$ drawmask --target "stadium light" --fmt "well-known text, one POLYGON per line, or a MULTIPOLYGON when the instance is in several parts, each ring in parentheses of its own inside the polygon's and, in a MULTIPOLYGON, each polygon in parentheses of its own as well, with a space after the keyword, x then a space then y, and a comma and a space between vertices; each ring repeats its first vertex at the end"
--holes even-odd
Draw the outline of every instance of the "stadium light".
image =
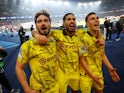
POLYGON ((67 0, 65 3, 64 1, 64 5, 69 5, 69 2, 67 0))
POLYGON ((93 6, 94 3, 92 2, 87 3, 91 6, 93 6))
POLYGON ((60 5, 62 4, 62 1, 57 1, 57 4, 60 5))

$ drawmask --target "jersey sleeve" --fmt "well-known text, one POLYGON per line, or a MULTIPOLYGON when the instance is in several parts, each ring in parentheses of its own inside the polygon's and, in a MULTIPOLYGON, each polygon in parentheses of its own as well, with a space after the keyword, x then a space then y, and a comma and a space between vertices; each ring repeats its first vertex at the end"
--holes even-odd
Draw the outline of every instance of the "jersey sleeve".
POLYGON ((54 37, 55 39, 56 40, 57 40, 62 37, 63 37, 63 31, 61 30, 55 30, 50 32, 52 33, 50 35, 54 37))
POLYGON ((30 45, 29 47, 29 42, 24 42, 26 43, 23 43, 19 51, 18 58, 17 56, 17 61, 23 63, 23 64, 28 62, 29 59, 28 54, 29 56, 29 51, 30 45))
POLYGON ((79 46, 79 56, 87 56, 88 54, 87 48, 84 44, 83 41, 79 46))
POLYGON ((79 39, 78 45, 79 49, 79 56, 87 56, 88 55, 87 46, 86 48, 83 36, 86 32, 82 29, 79 29, 76 34, 78 35, 79 39))

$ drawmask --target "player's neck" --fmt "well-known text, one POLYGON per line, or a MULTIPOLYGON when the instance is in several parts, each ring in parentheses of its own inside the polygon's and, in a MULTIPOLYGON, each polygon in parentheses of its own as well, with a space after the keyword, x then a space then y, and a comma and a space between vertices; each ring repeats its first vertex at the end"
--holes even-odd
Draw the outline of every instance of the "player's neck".
POLYGON ((48 35, 50 34, 46 35, 47 38, 51 37, 48 35))
POLYGON ((92 30, 88 31, 88 33, 90 36, 97 37, 98 33, 97 31, 92 31, 94 30, 90 31, 92 30))
POLYGON ((75 31, 71 31, 73 32, 69 31, 70 32, 66 31, 66 34, 71 37, 75 34, 75 31))

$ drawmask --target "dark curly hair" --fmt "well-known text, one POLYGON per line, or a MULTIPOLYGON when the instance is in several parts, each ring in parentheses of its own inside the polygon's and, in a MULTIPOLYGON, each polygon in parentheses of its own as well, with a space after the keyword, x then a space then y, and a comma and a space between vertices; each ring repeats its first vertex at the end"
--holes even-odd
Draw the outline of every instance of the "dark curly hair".
POLYGON ((51 21, 50 16, 48 12, 46 10, 42 10, 37 13, 36 14, 34 18, 35 23, 36 25, 37 18, 41 15, 43 15, 49 18, 50 23, 51 21))

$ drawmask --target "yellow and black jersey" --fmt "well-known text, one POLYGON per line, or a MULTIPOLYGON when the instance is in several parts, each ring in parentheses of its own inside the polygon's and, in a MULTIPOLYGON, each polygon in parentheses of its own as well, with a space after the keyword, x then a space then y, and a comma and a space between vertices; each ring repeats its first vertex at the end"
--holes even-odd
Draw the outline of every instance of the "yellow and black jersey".
POLYGON ((86 46, 88 53, 88 55, 86 55, 87 59, 88 65, 91 71, 93 72, 97 71, 95 72, 100 71, 101 71, 102 61, 102 56, 104 52, 104 46, 101 46, 96 43, 97 38, 92 36, 87 33, 86 33, 81 37, 83 37, 82 40, 83 38, 82 42, 83 41, 85 46, 86 46))
POLYGON ((21 46, 17 60, 17 61, 23 63, 21 64, 29 63, 30 68, 32 73, 31 72, 30 80, 30 84, 32 89, 40 90, 43 86, 44 87, 47 89, 51 88, 49 87, 54 85, 51 84, 55 84, 56 80, 55 73, 56 75, 56 72, 57 68, 56 70, 57 65, 56 67, 57 62, 56 49, 56 42, 54 38, 52 37, 50 37, 48 41, 45 45, 41 45, 37 44, 35 38, 33 38, 27 41, 21 46))
POLYGON ((82 49, 81 52, 80 52, 80 46, 84 47, 84 45, 81 40, 80 35, 84 33, 82 30, 77 30, 73 36, 71 37, 67 35, 61 30, 55 30, 57 31, 53 31, 52 34, 56 40, 57 52, 59 60, 59 65, 62 70, 67 73, 73 72, 78 70, 79 66, 78 68, 79 60, 79 55, 80 55, 82 54, 80 53, 84 53, 86 52, 82 52, 83 51, 82 49))

